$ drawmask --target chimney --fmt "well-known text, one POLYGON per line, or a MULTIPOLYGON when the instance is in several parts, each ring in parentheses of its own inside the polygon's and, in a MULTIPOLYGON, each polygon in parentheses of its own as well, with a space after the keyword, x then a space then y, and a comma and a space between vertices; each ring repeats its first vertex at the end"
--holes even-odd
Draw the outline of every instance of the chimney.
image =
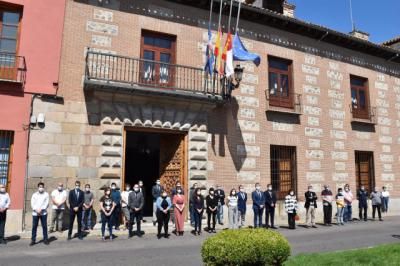
POLYGON ((286 0, 283 4, 283 15, 293 18, 295 17, 295 10, 296 6, 294 4, 288 3, 286 0))
POLYGON ((363 40, 368 41, 369 39, 370 34, 365 32, 359 31, 361 30, 354 29, 353 31, 349 33, 352 36, 356 38, 362 39, 363 40))

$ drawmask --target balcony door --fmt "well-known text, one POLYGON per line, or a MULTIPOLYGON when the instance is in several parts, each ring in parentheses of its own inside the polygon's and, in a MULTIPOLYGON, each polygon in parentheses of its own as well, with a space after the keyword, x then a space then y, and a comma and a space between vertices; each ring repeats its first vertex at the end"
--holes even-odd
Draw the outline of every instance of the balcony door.
POLYGON ((370 117, 369 111, 368 94, 367 83, 367 79, 351 76, 350 79, 351 86, 352 108, 352 113, 354 118, 369 119, 370 117))
POLYGON ((174 69, 173 64, 175 64, 175 57, 176 37, 148 31, 143 31, 142 35, 141 54, 140 79, 144 85, 149 85, 157 87, 172 88, 174 84, 174 69))
POLYGON ((18 66, 18 58, 16 57, 17 53, 19 30, 20 18, 20 14, 18 11, 10 10, 0 5, 0 79, 7 80, 17 80, 18 66))
POLYGON ((269 71, 269 76, 268 74, 269 82, 269 102, 271 106, 281 107, 286 108, 293 108, 293 97, 292 74, 292 65, 291 61, 274 57, 268 57, 269 71))

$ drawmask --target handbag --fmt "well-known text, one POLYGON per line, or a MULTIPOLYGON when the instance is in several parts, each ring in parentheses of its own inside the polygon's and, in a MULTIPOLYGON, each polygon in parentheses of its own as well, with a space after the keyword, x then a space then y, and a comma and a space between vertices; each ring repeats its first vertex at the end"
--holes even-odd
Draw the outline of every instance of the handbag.
POLYGON ((295 214, 295 218, 294 216, 295 221, 299 221, 300 220, 300 216, 297 214, 295 214))

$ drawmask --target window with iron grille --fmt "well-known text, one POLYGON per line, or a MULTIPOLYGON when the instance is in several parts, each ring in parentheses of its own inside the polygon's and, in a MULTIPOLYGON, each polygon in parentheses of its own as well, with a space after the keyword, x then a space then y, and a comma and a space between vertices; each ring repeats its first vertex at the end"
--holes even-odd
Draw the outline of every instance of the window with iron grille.
POLYGON ((357 191, 359 190, 361 186, 364 186, 369 192, 373 191, 373 190, 375 186, 374 163, 374 159, 373 152, 365 151, 355 151, 355 159, 356 175, 356 179, 357 191))
POLYGON ((269 72, 268 76, 269 82, 269 105, 274 106, 288 108, 293 108, 293 90, 292 79, 293 81, 292 72, 292 61, 275 57, 269 56, 268 59, 269 72))
POLYGON ((282 201, 292 188, 295 192, 297 189, 297 174, 296 151, 296 147, 289 146, 285 146, 271 145, 270 150, 271 177, 271 181, 273 188, 277 193, 277 197, 282 201))
POLYGON ((11 171, 12 160, 13 142, 14 133, 11 131, 4 131, 0 130, 0 183, 5 185, 8 189, 8 185, 10 181, 11 171))
POLYGON ((367 83, 368 85, 368 81, 366 78, 356 77, 358 76, 350 76, 350 77, 352 104, 352 113, 354 118, 357 118, 368 119, 370 115, 369 112, 368 88, 367 83))

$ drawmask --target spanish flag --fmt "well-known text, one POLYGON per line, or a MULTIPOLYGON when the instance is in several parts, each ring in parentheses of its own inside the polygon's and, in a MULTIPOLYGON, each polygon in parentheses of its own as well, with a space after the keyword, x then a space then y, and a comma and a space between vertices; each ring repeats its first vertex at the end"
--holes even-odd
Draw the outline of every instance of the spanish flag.
POLYGON ((232 36, 230 32, 229 32, 227 37, 226 42, 222 56, 222 58, 225 62, 225 73, 227 77, 228 77, 234 74, 233 59, 233 55, 232 36))
POLYGON ((221 38, 222 34, 221 29, 220 27, 218 30, 218 32, 215 45, 214 54, 216 59, 215 70, 222 74, 223 71, 221 59, 222 59, 221 42, 221 38))

